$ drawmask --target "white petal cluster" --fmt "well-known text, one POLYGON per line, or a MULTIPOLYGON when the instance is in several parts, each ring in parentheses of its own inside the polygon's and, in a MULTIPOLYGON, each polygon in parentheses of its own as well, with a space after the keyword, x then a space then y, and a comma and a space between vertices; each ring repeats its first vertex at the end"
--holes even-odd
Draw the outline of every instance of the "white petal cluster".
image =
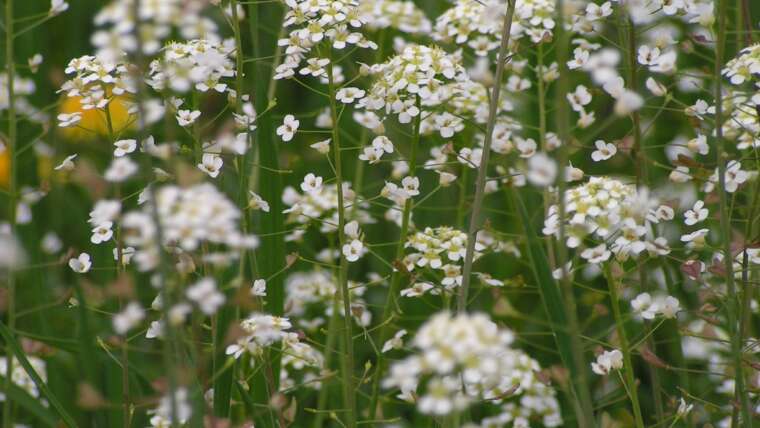
MULTIPOLYGON (((279 40, 278 44, 284 47, 286 56, 283 62, 276 69, 275 79, 280 79, 292 77, 303 61, 311 52, 315 46, 324 40, 336 49, 344 49, 351 45, 368 48, 376 49, 377 45, 356 30, 364 24, 356 0, 286 0, 287 12, 284 18, 283 25, 289 32, 288 37, 279 40)), ((320 64, 320 69, 327 64, 320 64)), ((310 73, 316 76, 320 74, 310 73)))
POLYGON ((178 93, 186 93, 194 89, 202 92, 215 91, 221 93, 229 91, 227 80, 235 76, 235 68, 234 59, 235 55, 234 44, 223 44, 203 39, 196 39, 184 43, 172 42, 164 48, 162 58, 150 62, 150 71, 147 83, 154 89, 160 92, 169 89, 178 93))
POLYGON ((430 32, 432 28, 432 24, 425 14, 413 1, 391 0, 359 0, 359 13, 360 19, 364 24, 364 28, 375 30, 387 28, 393 28, 405 33, 416 34, 426 34, 430 32))
POLYGON ((183 39, 202 38, 216 42, 222 41, 218 35, 218 26, 212 18, 202 15, 209 5, 209 0, 176 0, 140 1, 138 10, 141 39, 139 45, 134 33, 136 22, 134 13, 136 0, 113 0, 95 15, 94 22, 98 28, 91 37, 91 42, 96 48, 97 56, 114 61, 127 53, 134 53, 140 44, 144 55, 154 55, 161 49, 164 41, 176 33, 183 39))
POLYGON ((466 314, 454 315, 444 312, 433 316, 417 332, 412 342, 415 349, 414 354, 392 365, 382 385, 387 388, 398 388, 401 392, 399 399, 415 402, 420 413, 442 416, 463 410, 477 402, 486 402, 499 408, 499 415, 489 418, 490 426, 506 426, 513 422, 516 426, 527 426, 527 420, 539 418, 545 426, 561 426, 561 419, 554 389, 538 379, 535 372, 541 369, 537 362, 522 351, 511 348, 515 335, 509 330, 500 328, 484 314, 466 314))
MULTIPOLYGON (((402 261, 407 271, 430 269, 436 281, 435 285, 429 282, 419 282, 401 291, 401 296, 414 297, 420 296, 428 292, 432 294, 450 293, 462 284, 462 270, 466 253, 468 237, 466 233, 448 226, 442 226, 434 228, 428 227, 421 231, 410 235, 404 245, 408 252, 402 261)), ((474 260, 478 258, 487 250, 497 250, 500 243, 485 233, 480 233, 475 244, 474 260)))
MULTIPOLYGON (((317 219, 325 220, 320 222, 320 232, 324 233, 337 231, 338 221, 338 201, 337 186, 333 184, 323 184, 307 192, 299 193, 292 187, 285 187, 283 194, 283 202, 289 207, 284 212, 288 215, 286 219, 287 223, 309 224, 317 219)), ((355 195, 346 182, 343 187, 344 203, 355 220, 362 224, 371 223, 374 221, 365 210, 366 204, 360 203, 354 208, 355 195)), ((300 239, 302 231, 296 231, 289 236, 290 241, 300 239)))
MULTIPOLYGON (((565 229, 568 248, 576 248, 582 245, 587 236, 602 241, 614 238, 608 250, 618 258, 623 260, 630 255, 637 256, 646 250, 656 254, 667 254, 669 250, 665 238, 652 235, 648 225, 661 222, 664 210, 659 210, 657 201, 649 196, 649 192, 643 188, 637 190, 635 186, 607 177, 590 177, 588 182, 567 190, 565 194, 565 229)), ((557 205, 552 205, 545 220, 543 231, 545 235, 559 235, 559 209, 557 205)), ((608 259, 606 243, 588 251, 584 257, 593 263, 598 263, 608 259)))
MULTIPOLYGON (((229 199, 214 186, 208 183, 204 183, 184 188, 173 185, 168 185, 155 189, 156 207, 160 223, 164 247, 178 253, 193 252, 203 244, 224 245, 236 250, 255 247, 258 242, 255 236, 241 234, 239 229, 240 211, 229 199)), ((157 229, 152 220, 151 205, 152 201, 148 201, 142 209, 126 213, 123 217, 122 226, 125 230, 124 243, 137 249, 134 258, 142 270, 153 270, 160 259, 157 244, 157 229)))
MULTIPOLYGON (((313 270, 309 271, 292 273, 286 280, 286 302, 287 314, 302 323, 304 328, 308 328, 313 323, 319 324, 324 321, 321 315, 329 317, 333 312, 336 295, 338 296, 338 305, 340 316, 344 315, 343 306, 336 280, 330 273, 323 270, 313 270), (320 316, 309 320, 309 308, 321 308, 320 316)), ((366 309, 366 303, 362 297, 368 287, 350 282, 349 286, 353 317, 359 325, 368 326, 372 319, 371 312, 366 309)))

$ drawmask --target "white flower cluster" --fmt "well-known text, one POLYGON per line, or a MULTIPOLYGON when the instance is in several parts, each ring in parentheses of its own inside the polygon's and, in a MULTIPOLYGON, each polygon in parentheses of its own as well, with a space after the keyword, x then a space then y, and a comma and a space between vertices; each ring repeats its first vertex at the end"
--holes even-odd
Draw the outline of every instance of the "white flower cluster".
POLYGON ((478 401, 484 401, 500 407, 500 413, 483 421, 483 426, 502 427, 511 424, 515 426, 528 426, 530 421, 536 419, 548 427, 559 426, 562 422, 554 389, 538 379, 535 373, 541 369, 538 363, 522 351, 511 348, 515 335, 509 330, 500 328, 484 314, 466 314, 454 315, 444 312, 433 316, 417 332, 412 343, 416 350, 414 354, 392 365, 388 376, 383 382, 383 387, 400 389, 399 398, 416 403, 421 413, 441 416, 464 410, 478 401))
MULTIPOLYGON (((433 34, 433 38, 438 41, 451 42, 461 45, 466 43, 478 56, 484 56, 499 47, 505 14, 507 9, 507 3, 496 0, 481 1, 477 0, 458 0, 455 5, 437 18, 433 34)), ((515 41, 527 35, 533 43, 539 43, 551 37, 551 33, 555 25, 553 17, 555 8, 553 0, 517 0, 511 31, 512 40, 515 41)))
MULTIPOLYGON (((320 233, 327 233, 336 231, 338 226, 338 201, 337 186, 333 184, 323 184, 308 192, 299 193, 292 187, 286 187, 283 192, 283 202, 289 207, 284 212, 288 215, 286 219, 287 223, 309 224, 316 220, 320 220, 320 233)), ((343 189, 344 203, 353 218, 362 224, 375 222, 365 209, 366 203, 359 203, 355 206, 355 194, 350 188, 348 183, 344 183, 343 189)), ((287 239, 293 241, 301 239, 306 230, 298 229, 288 235, 287 239)))
MULTIPOLYGON (((40 392, 33 380, 15 357, 13 357, 13 369, 10 376, 11 381, 18 387, 25 391, 29 396, 40 400, 43 405, 47 407, 48 403, 44 398, 40 397, 40 392)), ((26 357, 32 367, 42 380, 43 382, 47 382, 46 366, 43 360, 35 356, 27 355, 26 357)), ((4 356, 0 356, 0 375, 3 376, 3 383, 8 373, 8 357, 4 356)), ((9 398, 4 393, 0 393, 0 401, 4 401, 9 398)))
MULTIPOLYGON (((450 293, 462 284, 462 270, 466 253, 468 237, 466 233, 448 226, 442 226, 434 228, 426 227, 424 231, 413 233, 404 244, 406 248, 412 250, 403 258, 403 264, 408 271, 429 268, 425 273, 424 279, 430 279, 417 282, 410 287, 401 291, 401 296, 412 297, 422 296, 428 292, 435 295, 443 293, 450 293)), ((488 249, 494 250, 499 248, 500 243, 484 232, 480 232, 477 237, 474 257, 475 261, 488 249)), ((496 286, 503 286, 502 282, 482 273, 478 273, 479 278, 487 285, 496 286)))
MULTIPOLYGON (((103 61, 97 57, 88 55, 71 60, 65 69, 65 74, 75 76, 64 82, 59 92, 63 92, 69 97, 80 97, 81 110, 106 109, 116 96, 122 96, 128 93, 135 93, 136 87, 127 65, 122 63, 111 63, 103 61)), ((81 111, 69 114, 58 114, 59 126, 64 127, 74 126, 82 119, 81 111)))
POLYGON ((359 11, 360 19, 364 24, 364 28, 375 30, 387 28, 393 28, 405 33, 416 34, 428 34, 432 28, 432 24, 425 14, 413 1, 393 0, 359 0, 359 11))
MULTIPOLYGON (((275 79, 289 78, 295 75, 295 71, 316 45, 325 40, 330 44, 331 48, 343 49, 350 45, 367 48, 377 49, 377 45, 362 34, 351 30, 357 29, 363 25, 357 1, 351 0, 285 0, 288 9, 283 22, 284 28, 291 28, 288 37, 278 41, 279 45, 285 47, 286 56, 282 64, 277 67, 275 79)), ((301 74, 310 74, 316 77, 324 74, 324 68, 330 61, 326 58, 310 58, 308 62, 308 66, 300 71, 301 74)))
POLYGON ((165 47, 162 58, 154 60, 150 63, 150 73, 147 82, 153 89, 160 92, 167 88, 179 93, 186 93, 194 89, 203 92, 214 90, 220 93, 231 91, 224 79, 234 77, 236 72, 234 63, 235 51, 234 43, 226 43, 222 44, 204 39, 196 39, 184 43, 173 42, 165 47))
MULTIPOLYGON (((328 317, 332 315, 336 296, 338 296, 338 307, 340 315, 344 315, 342 300, 335 279, 330 273, 323 270, 312 270, 312 271, 292 273, 286 280, 286 300, 285 305, 288 315, 302 322, 302 327, 307 328, 322 324, 324 320, 323 315, 328 317), (308 320, 310 308, 317 308, 319 315, 308 320)), ((349 287, 351 298, 352 314, 356 322, 362 326, 369 326, 372 319, 371 312, 366 309, 366 302, 362 299, 367 287, 351 282, 349 287)))
MULTIPOLYGON (((258 240, 255 236, 242 234, 237 227, 241 214, 238 208, 212 184, 205 183, 183 188, 172 184, 155 189, 156 207, 160 223, 163 240, 162 244, 179 255, 197 250, 202 244, 214 244, 225 245, 233 249, 255 248, 258 244, 258 240)), ((157 229, 152 219, 150 203, 153 201, 148 201, 143 209, 126 213, 123 217, 122 226, 125 231, 124 244, 137 248, 134 258, 142 271, 151 270, 157 266, 159 259, 159 252, 156 245, 157 229)), ((237 251, 230 254, 207 254, 208 260, 237 257, 237 251)))
MULTIPOLYGON (((646 250, 652 253, 662 255, 666 254, 670 251, 665 237, 652 237, 649 228, 650 224, 672 219, 674 215, 672 208, 665 206, 657 206, 657 201, 651 198, 648 191, 608 177, 590 177, 588 182, 567 190, 565 196, 565 230, 567 238, 566 245, 570 248, 577 248, 582 245, 585 238, 590 236, 602 242, 615 237, 609 249, 604 242, 595 247, 584 250, 580 256, 594 264, 605 262, 613 253, 619 259, 625 259, 630 255, 637 256, 646 250)), ((552 205, 545 220, 544 234, 558 236, 560 223, 558 205, 552 205)))
POLYGON ((735 58, 728 62, 722 71, 723 75, 730 79, 731 84, 735 86, 725 99, 731 118, 724 122, 724 136, 729 139, 737 141, 737 147, 741 150, 760 147, 760 122, 755 108, 760 104, 760 95, 757 91, 760 87, 760 43, 744 48, 735 58))
MULTIPOLYGON (((154 0, 140 2, 138 11, 142 52, 147 55, 155 55, 160 49, 163 41, 176 33, 184 40, 202 38, 216 42, 220 41, 217 23, 202 14, 205 8, 210 5, 209 0, 154 0)), ((134 53, 138 47, 138 41, 134 33, 136 22, 134 14, 135 0, 113 0, 95 15, 94 22, 99 29, 92 34, 91 41, 96 48, 96 55, 102 58, 115 61, 126 53, 134 53)))
POLYGON ((631 301, 631 305, 633 312, 642 318, 648 320, 654 319, 658 314, 668 319, 675 318, 680 308, 680 303, 674 296, 659 296, 654 298, 648 293, 640 293, 636 298, 631 301))
POLYGON ((449 54, 437 46, 427 46, 410 44, 404 47, 403 51, 389 59, 384 63, 372 65, 367 71, 375 79, 364 97, 358 100, 357 106, 372 111, 385 110, 385 114, 396 114, 400 123, 409 123, 425 109, 430 109, 449 101, 460 93, 457 85, 447 85, 451 83, 460 83, 468 80, 466 72, 462 66, 460 57, 449 54))

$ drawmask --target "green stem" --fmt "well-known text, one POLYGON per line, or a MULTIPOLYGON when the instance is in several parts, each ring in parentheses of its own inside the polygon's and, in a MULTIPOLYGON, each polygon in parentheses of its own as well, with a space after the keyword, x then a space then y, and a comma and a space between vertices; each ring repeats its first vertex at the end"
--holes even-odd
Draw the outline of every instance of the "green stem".
POLYGON ((715 47, 714 76, 715 84, 715 132, 718 175, 719 185, 717 191, 719 197, 721 241, 723 253, 723 260, 728 301, 725 305, 728 325, 728 332, 731 339, 731 351, 735 375, 735 400, 739 405, 739 410, 734 406, 734 419, 736 419, 737 411, 741 413, 742 420, 740 426, 751 428, 753 424, 752 417, 752 409, 745 383, 742 353, 742 339, 739 333, 740 329, 737 323, 741 307, 740 300, 736 291, 733 272, 733 258, 731 248, 732 233, 731 220, 725 189, 726 158, 725 145, 723 134, 724 117, 723 112, 723 90, 721 70, 723 66, 726 37, 726 20, 728 0, 716 0, 716 20, 718 29, 715 47))
MULTIPOLYGON (((349 428, 354 428, 356 424, 356 407, 353 375, 354 369, 354 357, 352 327, 353 319, 351 310, 350 295, 347 276, 348 270, 348 260, 341 255, 338 279, 343 306, 344 316, 343 338, 345 349, 345 354, 342 358, 344 375, 342 384, 344 393, 346 416, 345 424, 349 428)), ((330 107, 332 123, 332 134, 333 160, 336 178, 338 206, 338 244, 340 248, 347 244, 344 228, 346 221, 346 217, 344 196, 340 139, 339 119, 336 102, 335 87, 333 72, 332 48, 328 46, 330 62, 327 69, 328 77, 328 91, 330 98, 330 107)))
POLYGON ((635 422, 637 428, 644 428, 644 424, 638 397, 638 388, 635 378, 631 358, 631 352, 624 326, 624 320, 621 313, 618 292, 618 285, 612 274, 610 263, 605 263, 604 272, 610 294, 611 305, 615 323, 617 335, 619 340, 624 361, 624 369, 625 381, 630 397, 634 415, 635 422))
MULTIPOLYGON (((8 143, 6 147, 9 166, 9 191, 8 212, 11 237, 15 240, 16 220, 16 149, 17 129, 15 84, 14 33, 14 0, 6 0, 5 18, 6 52, 6 63, 8 102, 8 126, 7 139, 8 143)), ((15 292, 16 280, 13 268, 8 270, 7 295, 7 322, 9 334, 13 337, 15 329, 16 316, 15 309, 15 292)), ((13 362, 11 345, 7 342, 6 347, 7 369, 5 376, 6 390, 9 390, 12 383, 13 362)), ((3 425, 7 427, 13 426, 13 405, 12 400, 6 399, 4 404, 3 425)))
MULTIPOLYGON (((402 274, 398 268, 394 268, 391 274, 391 280, 380 323, 381 327, 379 337, 381 346, 388 340, 391 330, 389 319, 393 314, 397 306, 396 300, 401 282, 402 274)), ((369 421, 375 420, 379 399, 380 383, 384 368, 384 353, 378 353, 370 400, 369 421)), ((413 206, 412 198, 408 198, 405 202, 402 214, 402 220, 394 261, 399 261, 403 258, 405 241, 408 234, 413 206)), ((416 104, 420 112, 414 119, 412 138, 409 160, 409 172, 414 175, 417 167, 416 157, 420 139, 420 128, 422 113, 420 96, 416 96, 416 104)))
POLYGON ((463 280, 459 290, 457 305, 457 311, 461 313, 466 311, 467 297, 471 276, 477 235, 481 222, 480 216, 485 192, 485 186, 494 128, 496 123, 503 77, 505 65, 507 61, 508 49, 513 16, 517 0, 508 0, 507 12, 504 18, 500 49, 497 58, 497 65, 494 83, 490 97, 489 113, 486 132, 484 140, 482 158, 479 166, 474 199, 469 226, 467 244, 463 269, 463 280))
POLYGON ((556 116, 558 135, 561 142, 560 146, 557 150, 558 154, 557 188, 559 224, 559 240, 556 250, 557 264, 561 272, 560 281, 571 339, 570 343, 575 367, 574 392, 578 400, 579 414, 577 415, 580 426, 594 426, 593 409, 586 374, 587 366, 584 362, 582 345, 580 341, 581 333, 578 321, 577 306, 572 281, 570 281, 566 266, 568 258, 566 244, 566 234, 565 221, 566 213, 565 194, 566 188, 565 171, 568 160, 567 146, 570 142, 570 133, 568 103, 564 96, 569 92, 569 72, 567 66, 569 39, 565 29, 564 8, 564 0, 557 0, 556 51, 556 58, 558 65, 559 76, 555 93, 556 99, 556 116))

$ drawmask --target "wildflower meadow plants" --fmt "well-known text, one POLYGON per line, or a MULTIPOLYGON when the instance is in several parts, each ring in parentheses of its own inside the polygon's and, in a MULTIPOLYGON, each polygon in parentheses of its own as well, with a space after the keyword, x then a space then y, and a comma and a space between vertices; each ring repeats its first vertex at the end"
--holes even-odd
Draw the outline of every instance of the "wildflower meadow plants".
POLYGON ((750 427, 760 423, 760 296, 755 290, 760 276, 760 3, 750 0, 66 0, 38 1, 2 0, 0 88, 0 413, 3 427, 600 427, 750 427))

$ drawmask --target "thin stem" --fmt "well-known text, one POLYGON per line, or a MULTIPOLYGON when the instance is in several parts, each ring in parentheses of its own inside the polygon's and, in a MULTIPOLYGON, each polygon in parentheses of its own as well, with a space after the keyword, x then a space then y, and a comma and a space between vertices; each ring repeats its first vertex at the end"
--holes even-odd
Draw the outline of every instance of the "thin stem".
MULTIPOLYGON (((6 55, 5 59, 6 63, 8 102, 8 113, 7 152, 9 167, 9 190, 8 212, 11 238, 15 237, 16 223, 16 149, 17 129, 15 83, 14 38, 14 0, 6 0, 5 19, 5 27, 6 38, 5 43, 6 55)), ((13 268, 8 270, 7 291, 7 324, 10 334, 14 335, 16 318, 15 307, 15 273, 13 268)), ((5 374, 5 391, 9 390, 12 385, 13 359, 13 353, 10 343, 6 343, 7 370, 5 374)), ((14 426, 12 417, 13 407, 13 400, 6 397, 3 415, 4 426, 9 427, 14 426)))
MULTIPOLYGON (((381 346, 387 340, 390 334, 390 324, 389 319, 396 308, 396 298, 402 275, 398 268, 393 268, 389 289, 380 323, 382 326, 379 336, 381 346)), ((394 260, 399 262, 403 257, 405 240, 408 234, 413 204, 410 197, 405 202, 402 214, 401 227, 394 260)), ((369 420, 375 420, 378 405, 380 382, 384 367, 384 353, 379 353, 377 359, 370 401, 369 420)), ((409 170, 413 172, 416 170, 416 162, 417 152, 420 140, 420 127, 423 114, 420 97, 416 96, 416 104, 420 112, 414 119, 412 140, 409 161, 409 170)))
MULTIPOLYGON (((348 264, 347 258, 341 255, 338 279, 343 304, 344 336, 345 355, 342 357, 344 370, 343 386, 346 411, 346 427, 351 428, 356 427, 356 408, 353 377, 354 365, 354 357, 352 327, 353 322, 347 276, 348 264)), ((330 62, 328 66, 328 90, 330 97, 330 107, 332 122, 332 134, 333 160, 337 184, 338 214, 338 244, 341 248, 347 243, 344 228, 346 221, 346 217, 344 197, 339 122, 336 100, 331 46, 329 49, 330 62)))
POLYGON ((638 397, 638 388, 636 384, 631 358, 631 351, 624 325, 624 320, 620 308, 618 293, 617 289, 618 285, 612 274, 610 263, 606 263, 604 267, 604 272, 610 294, 611 305, 618 337, 623 355, 625 380, 630 397, 634 415, 635 422, 637 428, 644 428, 644 424, 638 397))
POLYGON ((586 373, 587 367, 584 362, 582 345, 580 341, 581 332, 578 321, 577 306, 572 282, 570 281, 567 266, 566 230, 565 226, 566 208, 565 193, 566 189, 565 170, 568 160, 567 148, 570 142, 569 114, 568 103, 565 97, 568 92, 569 82, 569 71, 567 67, 569 39, 565 29, 564 8, 564 0, 557 0, 556 8, 557 12, 556 37, 556 58, 558 65, 559 76, 555 92, 556 100, 556 119, 560 145, 557 150, 558 154, 557 189, 559 224, 559 240, 556 249, 557 264, 561 272, 560 282, 571 339, 570 342, 576 376, 574 380, 574 393, 578 401, 577 415, 580 426, 594 426, 593 409, 586 373))
POLYGON ((504 18, 500 49, 497 58, 497 64, 495 78, 490 98, 489 112, 481 162, 479 166, 476 184, 476 192, 470 219, 466 252, 463 270, 463 279, 459 291, 457 303, 457 311, 461 313, 466 311, 467 297, 471 276, 477 233, 480 227, 480 215, 485 192, 485 185, 493 135, 497 115, 505 65, 507 61, 508 49, 513 16, 515 8, 516 0, 508 0, 507 12, 504 18))
MULTIPOLYGON (((739 404, 739 411, 742 417, 741 426, 752 428, 752 408, 746 388, 744 376, 742 352, 742 340, 739 333, 738 316, 741 306, 734 282, 733 265, 733 258, 731 248, 732 231, 725 187, 726 161, 725 143, 723 135, 724 116, 723 111, 723 91, 721 70, 723 66, 726 37, 726 20, 728 0, 716 0, 716 18, 718 31, 716 39, 714 69, 715 90, 714 94, 715 102, 715 132, 719 186, 717 192, 719 197, 721 237, 726 286, 729 301, 725 305, 727 315, 728 331, 731 341, 731 351, 735 373, 735 399, 739 404)), ((738 412, 735 407, 734 416, 738 412)))

